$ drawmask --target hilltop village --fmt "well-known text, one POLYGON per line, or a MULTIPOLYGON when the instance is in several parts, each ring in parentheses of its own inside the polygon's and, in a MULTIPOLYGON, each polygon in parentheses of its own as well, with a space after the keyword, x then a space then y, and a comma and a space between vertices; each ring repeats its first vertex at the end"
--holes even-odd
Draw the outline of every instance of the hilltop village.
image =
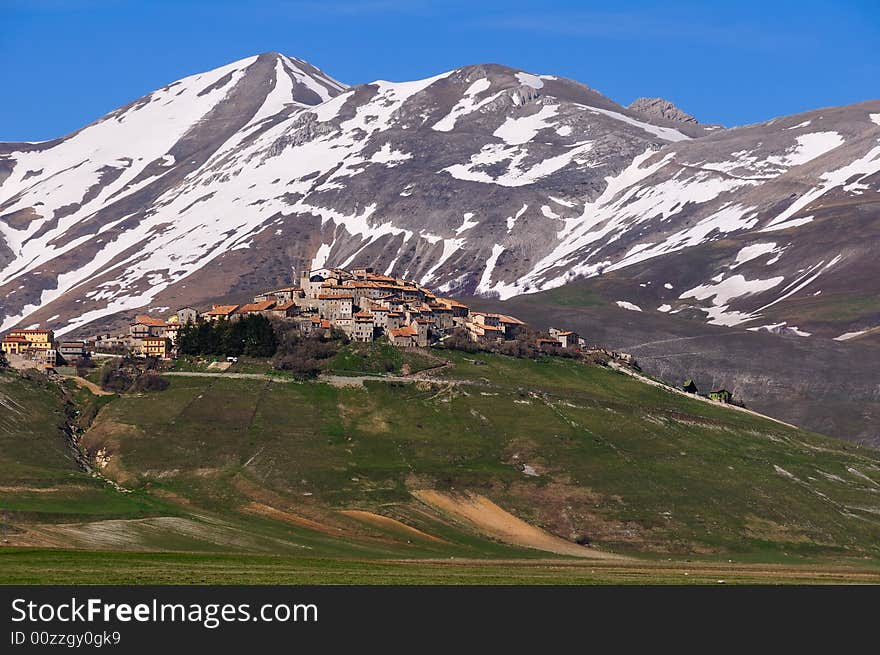
MULTIPOLYGON (((377 273, 368 267, 349 271, 337 268, 322 268, 303 274, 298 285, 267 291, 254 296, 253 302, 243 304, 215 305, 203 311, 190 307, 180 308, 166 319, 138 314, 124 334, 99 334, 88 340, 56 342, 51 329, 11 330, 2 340, 2 352, 42 362, 46 367, 54 366, 59 355, 66 361, 94 353, 130 354, 144 357, 171 358, 176 356, 180 330, 188 324, 236 320, 255 315, 289 324, 304 335, 317 334, 328 336, 336 330, 355 342, 370 342, 384 337, 392 345, 402 348, 426 347, 447 338, 456 330, 463 330, 474 343, 484 345, 512 340, 527 327, 523 321, 508 315, 470 311, 468 306, 454 299, 439 296, 431 290, 412 281, 377 273)), ((538 336, 535 341, 541 350, 582 349, 587 343, 574 332, 550 328, 549 334, 538 336)))
MULTIPOLYGON (((330 339, 342 336, 350 341, 367 343, 381 339, 401 349, 424 348, 451 340, 454 348, 468 347, 505 352, 505 346, 526 342, 533 352, 574 356, 595 355, 637 367, 631 355, 588 346, 584 338, 572 331, 550 328, 546 334, 537 333, 516 317, 503 314, 472 311, 465 303, 442 296, 415 282, 374 272, 372 268, 360 268, 349 271, 338 268, 320 268, 301 275, 300 285, 261 292, 246 304, 216 304, 202 311, 192 307, 181 307, 165 319, 144 314, 136 316, 124 334, 103 333, 86 340, 56 340, 51 329, 13 329, 0 340, 2 353, 20 368, 39 366, 50 372, 63 363, 75 366, 95 354, 123 355, 161 360, 177 358, 181 353, 181 332, 197 326, 243 325, 261 316, 265 329, 272 333, 272 325, 306 336, 330 339)), ((706 397, 724 403, 734 402, 726 389, 714 389, 706 397)), ((693 381, 687 380, 681 389, 700 396, 693 381)))

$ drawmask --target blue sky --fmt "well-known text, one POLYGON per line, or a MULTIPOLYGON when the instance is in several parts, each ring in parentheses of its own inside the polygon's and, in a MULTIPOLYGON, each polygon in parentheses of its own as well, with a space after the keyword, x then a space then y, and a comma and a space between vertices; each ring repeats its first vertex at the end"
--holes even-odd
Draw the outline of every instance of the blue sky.
POLYGON ((306 0, 129 1, 125 0, 0 0, 0 140, 41 140, 63 135, 170 81, 260 52, 276 51, 306 59, 344 83, 415 79, 467 64, 495 62, 535 72, 575 78, 624 104, 641 95, 666 97, 705 122, 739 125, 823 106, 847 104, 880 96, 880 3, 876 0, 825 0, 655 1, 603 2, 563 0, 443 0, 306 0))

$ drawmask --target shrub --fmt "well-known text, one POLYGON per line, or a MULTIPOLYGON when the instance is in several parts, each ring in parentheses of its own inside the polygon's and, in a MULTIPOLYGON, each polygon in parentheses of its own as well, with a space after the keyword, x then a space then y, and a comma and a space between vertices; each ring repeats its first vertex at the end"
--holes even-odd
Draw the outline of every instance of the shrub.
POLYGON ((479 344, 472 340, 468 331, 464 328, 459 327, 453 329, 449 336, 444 339, 442 343, 445 348, 471 353, 474 353, 482 350, 479 344))
POLYGON ((128 390, 130 392, 147 392, 162 391, 168 388, 169 384, 168 380, 155 373, 149 372, 138 375, 131 386, 128 390))
POLYGON ((133 383, 133 379, 125 365, 125 359, 120 358, 106 362, 101 370, 100 381, 100 385, 105 391, 109 391, 117 393, 123 393, 129 389, 133 383))
POLYGON ((300 379, 312 379, 318 376, 321 370, 317 360, 300 353, 277 356, 273 364, 277 370, 283 370, 291 372, 296 377, 300 379))

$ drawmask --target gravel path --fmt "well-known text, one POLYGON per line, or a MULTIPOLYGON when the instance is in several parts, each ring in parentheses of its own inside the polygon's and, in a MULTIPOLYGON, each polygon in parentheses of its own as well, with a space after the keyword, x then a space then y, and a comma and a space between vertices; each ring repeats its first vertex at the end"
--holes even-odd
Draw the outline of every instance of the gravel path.
MULTIPOLYGON (((324 374, 319 377, 318 381, 340 387, 351 386, 363 386, 364 382, 370 381, 391 382, 404 382, 409 383, 428 382, 440 384, 457 384, 461 381, 453 380, 447 380, 438 378, 390 375, 365 375, 351 376, 324 374)), ((286 383, 297 382, 294 378, 254 373, 246 373, 179 371, 163 372, 163 376, 215 378, 248 379, 286 383)))

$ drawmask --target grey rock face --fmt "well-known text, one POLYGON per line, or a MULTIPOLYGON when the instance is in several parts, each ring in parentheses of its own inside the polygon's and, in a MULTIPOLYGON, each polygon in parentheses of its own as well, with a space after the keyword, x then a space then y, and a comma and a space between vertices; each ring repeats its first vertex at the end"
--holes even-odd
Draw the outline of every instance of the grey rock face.
POLYGON ((646 115, 654 117, 686 123, 698 123, 697 119, 693 116, 684 112, 668 100, 661 98, 654 98, 640 97, 628 105, 628 108, 646 115))

